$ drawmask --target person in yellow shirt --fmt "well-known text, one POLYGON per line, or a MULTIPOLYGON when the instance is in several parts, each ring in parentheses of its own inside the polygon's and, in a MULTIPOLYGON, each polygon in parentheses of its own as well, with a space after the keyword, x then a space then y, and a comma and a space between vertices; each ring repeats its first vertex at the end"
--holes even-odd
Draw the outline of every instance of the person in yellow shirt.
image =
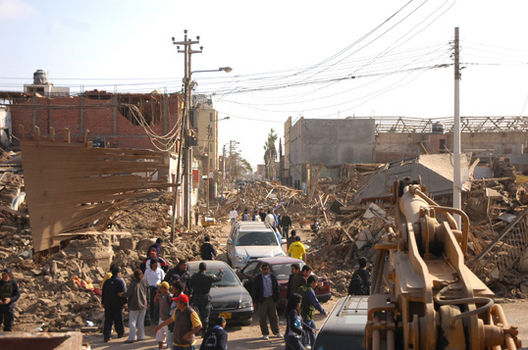
POLYGON ((300 241, 300 237, 296 236, 294 242, 289 245, 288 252, 289 256, 294 257, 292 258, 300 259, 306 262, 306 251, 305 247, 300 241))
POLYGON ((202 324, 196 311, 189 306, 189 300, 188 296, 184 294, 182 294, 172 299, 177 303, 177 308, 170 318, 159 324, 155 329, 156 333, 164 326, 168 325, 175 322, 173 330, 174 336, 174 343, 172 349, 179 350, 192 350, 196 349, 196 342, 195 335, 202 329, 202 324))

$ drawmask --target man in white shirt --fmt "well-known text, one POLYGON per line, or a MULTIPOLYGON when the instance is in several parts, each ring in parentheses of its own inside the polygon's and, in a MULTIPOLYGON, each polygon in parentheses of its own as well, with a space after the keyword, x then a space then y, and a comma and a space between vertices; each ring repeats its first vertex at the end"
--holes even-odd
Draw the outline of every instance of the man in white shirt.
POLYGON ((146 279, 149 289, 150 296, 149 301, 149 306, 150 308, 147 314, 150 318, 150 322, 157 322, 159 318, 159 304, 154 304, 154 297, 157 292, 158 286, 163 280, 165 276, 165 272, 160 268, 157 259, 150 259, 150 269, 146 269, 145 273, 143 278, 146 279))
POLYGON ((236 221, 238 217, 238 213, 236 209, 234 208, 230 211, 229 215, 231 223, 234 223, 236 221))
POLYGON ((270 209, 269 211, 268 209, 265 219, 265 223, 275 230, 275 217, 270 209))

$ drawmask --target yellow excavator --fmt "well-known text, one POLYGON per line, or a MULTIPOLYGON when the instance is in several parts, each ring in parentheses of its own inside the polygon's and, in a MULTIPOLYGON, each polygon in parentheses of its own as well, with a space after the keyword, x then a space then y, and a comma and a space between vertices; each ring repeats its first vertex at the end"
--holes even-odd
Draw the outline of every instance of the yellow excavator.
POLYGON ((463 211, 439 205, 425 194, 425 188, 419 183, 406 179, 393 183, 392 190, 394 222, 388 226, 382 239, 376 246, 377 253, 372 276, 372 293, 369 297, 367 323, 365 329, 365 346, 367 350, 394 349, 433 350, 439 349, 464 350, 504 349, 513 350, 521 348, 517 328, 509 325, 501 306, 494 303, 494 293, 464 264, 468 245, 469 219, 463 211), (453 215, 458 215, 463 223, 459 228, 453 215))

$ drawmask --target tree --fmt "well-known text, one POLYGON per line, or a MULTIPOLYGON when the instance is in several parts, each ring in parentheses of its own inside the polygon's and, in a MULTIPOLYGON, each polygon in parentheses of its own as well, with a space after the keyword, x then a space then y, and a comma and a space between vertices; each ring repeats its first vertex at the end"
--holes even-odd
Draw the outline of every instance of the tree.
POLYGON ((275 143, 277 139, 277 135, 273 129, 271 129, 268 135, 268 137, 264 146, 265 154, 264 152, 265 174, 265 178, 272 180, 275 178, 276 171, 275 166, 275 161, 277 156, 277 152, 275 147, 275 143))
POLYGON ((228 164, 232 165, 233 169, 230 169, 230 173, 231 173, 234 179, 238 179, 240 175, 247 176, 252 174, 253 170, 250 164, 246 159, 242 157, 239 151, 234 151, 229 157, 229 162, 228 164))

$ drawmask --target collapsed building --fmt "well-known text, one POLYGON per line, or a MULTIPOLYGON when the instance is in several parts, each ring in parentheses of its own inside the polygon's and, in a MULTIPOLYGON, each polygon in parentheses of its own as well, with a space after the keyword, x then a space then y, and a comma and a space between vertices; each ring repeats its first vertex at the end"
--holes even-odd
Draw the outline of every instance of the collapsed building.
MULTIPOLYGON (((281 155, 281 182, 299 189, 306 188, 319 177, 340 177, 344 168, 365 163, 385 163, 413 159, 423 154, 450 153, 453 148, 453 118, 430 119, 393 117, 368 118, 359 117, 340 119, 309 119, 301 118, 294 123, 291 117, 284 123, 284 155, 281 155)), ((461 139, 462 151, 471 155, 471 159, 479 159, 474 176, 490 176, 493 159, 506 158, 521 174, 528 170, 528 154, 524 151, 528 144, 528 136, 524 131, 528 125, 528 117, 461 117, 461 139)))

